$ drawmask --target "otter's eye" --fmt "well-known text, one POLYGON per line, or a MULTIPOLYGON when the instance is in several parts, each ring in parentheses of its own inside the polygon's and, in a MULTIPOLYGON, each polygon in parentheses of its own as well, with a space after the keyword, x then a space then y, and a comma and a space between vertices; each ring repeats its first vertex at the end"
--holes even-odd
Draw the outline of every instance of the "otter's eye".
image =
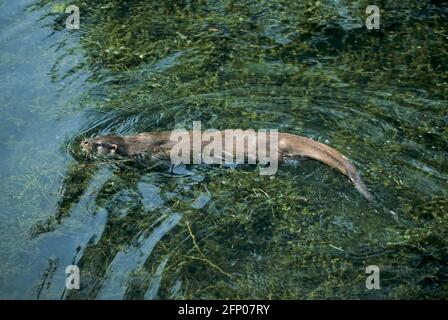
POLYGON ((89 141, 85 140, 84 139, 83 144, 87 145, 89 143, 87 142, 89 141))

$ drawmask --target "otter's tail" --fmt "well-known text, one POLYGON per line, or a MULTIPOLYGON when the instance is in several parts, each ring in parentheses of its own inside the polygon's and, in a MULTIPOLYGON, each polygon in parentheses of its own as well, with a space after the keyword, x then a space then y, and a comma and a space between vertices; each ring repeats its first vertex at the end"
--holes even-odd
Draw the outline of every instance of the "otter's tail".
POLYGON ((350 171, 348 175, 355 187, 367 200, 372 201, 373 199, 373 197, 371 193, 370 193, 365 185, 361 179, 361 178, 358 172, 356 171, 350 171))
POLYGON ((373 197, 366 187, 354 165, 344 156, 332 147, 309 138, 293 135, 287 135, 296 141, 295 146, 286 152, 311 158, 322 162, 330 166, 335 168, 348 177, 355 187, 364 197, 370 201, 372 201, 373 197))

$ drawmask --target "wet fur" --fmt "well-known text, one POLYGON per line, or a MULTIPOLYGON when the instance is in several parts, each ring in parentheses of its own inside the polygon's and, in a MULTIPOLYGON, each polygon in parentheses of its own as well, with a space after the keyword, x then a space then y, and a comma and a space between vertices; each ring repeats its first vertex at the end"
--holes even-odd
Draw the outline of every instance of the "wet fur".
MULTIPOLYGON (((154 159, 169 160, 170 150, 177 142, 170 141, 170 132, 160 132, 158 133, 143 133, 133 136, 100 136, 92 139, 84 140, 81 144, 83 150, 90 158, 94 158, 98 156, 99 151, 107 152, 102 154, 102 156, 120 158, 130 158, 137 157, 144 154, 154 159)), ((367 189, 354 165, 343 155, 336 150, 329 146, 308 138, 292 134, 279 132, 278 137, 278 148, 279 162, 291 157, 306 157, 320 161, 336 169, 349 178, 359 192, 368 200, 372 200, 372 196, 367 189)), ((203 147, 210 142, 203 142, 203 147)))

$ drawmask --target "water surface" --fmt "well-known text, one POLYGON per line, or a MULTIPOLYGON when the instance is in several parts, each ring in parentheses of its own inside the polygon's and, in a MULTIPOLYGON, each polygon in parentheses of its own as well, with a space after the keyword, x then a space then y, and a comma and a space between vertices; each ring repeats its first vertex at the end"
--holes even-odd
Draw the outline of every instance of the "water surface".
POLYGON ((0 4, 0 91, 1 101, 0 136, 0 297, 23 299, 166 299, 239 298, 272 299, 400 299, 447 298, 448 289, 447 220, 448 140, 447 87, 447 6, 434 1, 381 2, 381 30, 369 31, 364 27, 366 1, 148 1, 117 2, 103 0, 77 1, 81 14, 80 30, 65 29, 65 1, 22 0, 0 4), (377 201, 368 203, 339 172, 313 160, 282 166, 274 177, 260 176, 257 167, 228 168, 197 166, 172 174, 163 166, 143 167, 86 162, 77 145, 82 138, 103 134, 125 134, 188 128, 199 119, 206 128, 272 128, 305 136, 333 146, 354 162, 377 201), (65 268, 74 263, 81 269, 81 290, 65 290, 65 268), (365 268, 370 265, 380 266, 381 290, 367 290, 365 268))

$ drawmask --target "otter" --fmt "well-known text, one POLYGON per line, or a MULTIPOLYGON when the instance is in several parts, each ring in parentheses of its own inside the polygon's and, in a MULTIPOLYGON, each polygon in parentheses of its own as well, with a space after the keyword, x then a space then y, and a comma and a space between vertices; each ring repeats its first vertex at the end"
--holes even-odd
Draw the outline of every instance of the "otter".
MULTIPOLYGON (((116 136, 114 135, 102 136, 82 140, 81 144, 82 152, 92 159, 103 158, 129 159, 143 156, 153 159, 166 160, 170 160, 170 151, 177 142, 169 140, 171 132, 152 132, 150 133, 142 133, 131 136, 116 136)), ((343 155, 332 147, 309 138, 284 132, 278 132, 278 145, 277 149, 279 162, 284 161, 289 158, 298 157, 303 157, 317 160, 336 169, 349 178, 357 190, 367 199, 371 201, 373 197, 367 189, 354 165, 343 155)), ((203 147, 209 142, 202 142, 203 147)), ((251 155, 246 153, 246 156, 255 156, 251 155)))

